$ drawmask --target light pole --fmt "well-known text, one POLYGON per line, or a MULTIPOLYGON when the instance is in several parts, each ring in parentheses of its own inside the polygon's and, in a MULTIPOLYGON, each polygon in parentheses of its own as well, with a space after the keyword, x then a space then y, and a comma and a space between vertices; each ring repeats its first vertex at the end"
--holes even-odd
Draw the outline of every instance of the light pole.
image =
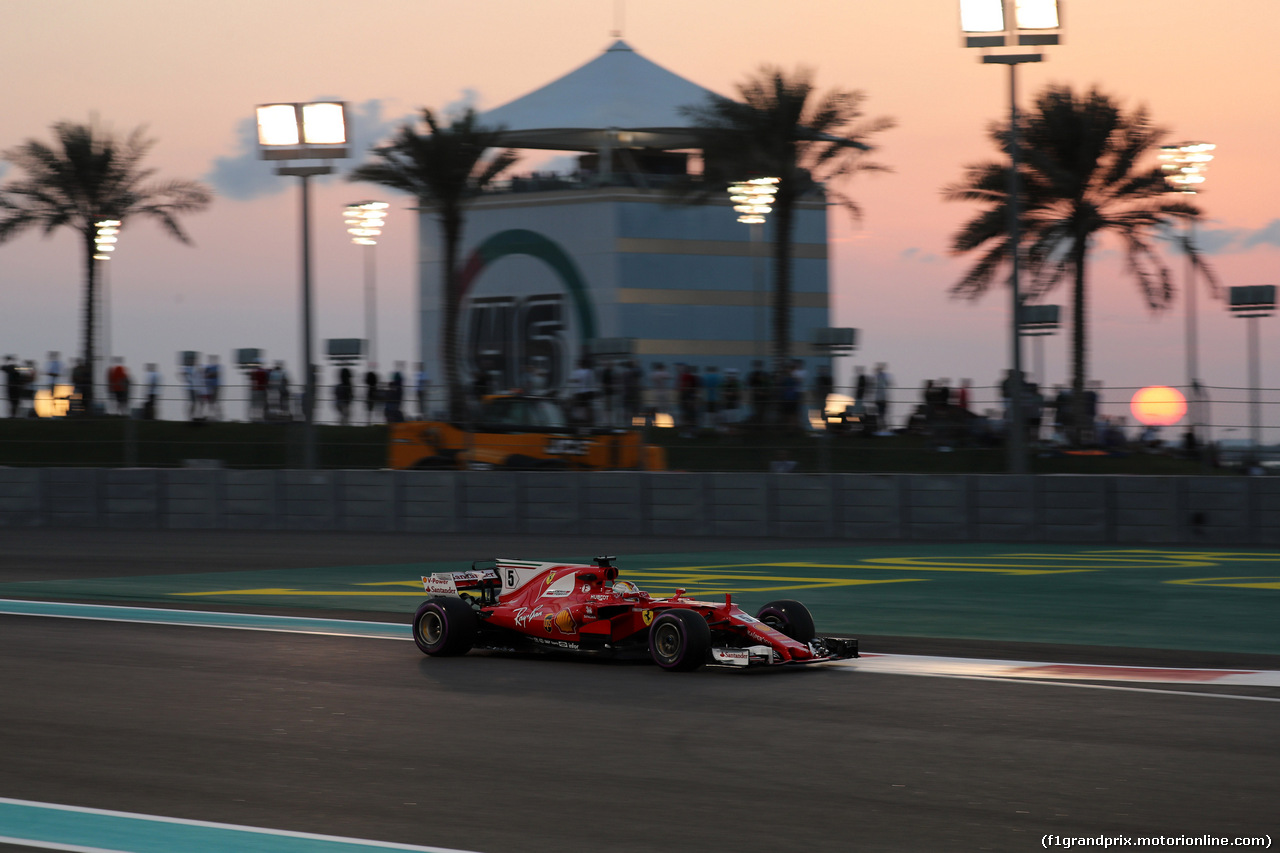
POLYGON ((1036 338, 1034 375, 1037 383, 1043 387, 1046 380, 1042 338, 1055 333, 1060 327, 1060 306, 1049 304, 1029 305, 1024 303, 1021 307, 1020 329, 1022 336, 1036 338))
POLYGON ((94 223, 96 224, 94 260, 109 260, 117 242, 121 221, 113 219, 104 219, 94 223))
POLYGON ((729 195, 738 216, 737 221, 750 226, 750 236, 754 298, 755 355, 762 356, 763 323, 763 310, 767 301, 762 293, 764 277, 761 261, 761 248, 763 244, 763 231, 767 215, 771 212, 779 181, 777 177, 762 177, 735 182, 729 185, 729 195))
MULTIPOLYGON (((110 261, 115 250, 122 222, 115 219, 106 218, 95 222, 95 251, 93 261, 110 261)), ((103 365, 109 364, 111 355, 109 301, 107 268, 104 263, 100 268, 100 278, 98 292, 99 311, 103 332, 100 344, 104 352, 103 365)), ((110 390, 106 378, 106 370, 99 371, 96 364, 90 364, 90 382, 95 384, 102 381, 103 395, 94 394, 95 400, 102 401, 109 399, 110 390)))
MULTIPOLYGON (((1194 252, 1195 218, 1190 216, 1187 220, 1186 249, 1188 260, 1185 308, 1185 330, 1187 389, 1187 399, 1191 402, 1190 430, 1193 437, 1199 440, 1198 427, 1203 415, 1203 393, 1198 378, 1198 353, 1196 295, 1196 272, 1194 252)), ((1166 182, 1171 192, 1194 194, 1199 193, 1205 180, 1204 173, 1213 158, 1214 143, 1189 142, 1175 145, 1162 146, 1160 156, 1166 182)))
POLYGON ((1257 285, 1231 287, 1229 294, 1231 312, 1237 316, 1248 320, 1247 348, 1248 352, 1248 381, 1250 389, 1250 430, 1253 452, 1257 454, 1261 445, 1261 423, 1259 399, 1260 387, 1260 362, 1257 323, 1258 318, 1271 316, 1276 307, 1276 285, 1257 285))
MULTIPOLYGON (((257 107, 258 135, 262 158, 268 160, 333 160, 347 157, 345 104, 341 102, 270 103, 257 107)), ((309 179, 313 176, 332 173, 332 166, 326 163, 322 165, 278 166, 275 174, 300 177, 301 249, 302 356, 304 376, 303 416, 304 420, 304 468, 315 468, 317 463, 314 423, 316 380, 313 355, 309 179)))
MULTIPOLYGON (((834 388, 834 379, 837 372, 835 368, 835 359, 845 355, 851 355, 858 347, 859 330, 855 328, 841 327, 821 327, 813 330, 812 346, 831 361, 831 373, 834 388)), ((829 430, 827 414, 827 399, 818 401, 824 430, 829 430)))
POLYGON ((376 274, 375 247, 384 225, 389 204, 381 201, 364 201, 348 205, 344 211, 344 221, 354 244, 364 246, 365 341, 365 360, 370 367, 377 362, 376 337, 376 274))
POLYGON ((1027 462, 1025 448, 1025 414, 1022 403, 1023 389, 1020 324, 1021 300, 1019 277, 1020 269, 1020 236, 1017 83, 1017 66, 1024 63, 1039 62, 1044 58, 1041 52, 1024 48, 1059 44, 1061 23, 1058 0, 960 0, 961 28, 965 35, 965 47, 985 49, 981 62, 1008 65, 1010 112, 1009 149, 1011 161, 1008 177, 1008 226, 1010 251, 1011 339, 1011 359, 1010 426, 1007 444, 1009 471, 1016 474, 1027 473, 1027 462))

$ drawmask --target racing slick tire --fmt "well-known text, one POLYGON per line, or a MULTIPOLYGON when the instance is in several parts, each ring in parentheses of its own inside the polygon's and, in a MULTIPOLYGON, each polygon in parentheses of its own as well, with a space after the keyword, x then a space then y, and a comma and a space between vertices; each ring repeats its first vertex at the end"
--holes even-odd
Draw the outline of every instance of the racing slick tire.
POLYGON ((437 598, 426 601, 418 608, 413 621, 413 634, 415 643, 424 654, 435 656, 453 656, 465 654, 473 647, 479 628, 478 620, 470 605, 460 599, 448 598, 437 598))
POLYGON ((816 627, 811 614, 805 605, 795 600, 777 600, 764 605, 757 613, 756 618, 790 638, 799 642, 808 643, 816 637, 816 627))
POLYGON ((669 610, 654 619, 649 631, 649 651, 655 663, 668 671, 692 671, 705 664, 710 654, 711 646, 710 628, 705 618, 698 613, 690 610, 669 610))

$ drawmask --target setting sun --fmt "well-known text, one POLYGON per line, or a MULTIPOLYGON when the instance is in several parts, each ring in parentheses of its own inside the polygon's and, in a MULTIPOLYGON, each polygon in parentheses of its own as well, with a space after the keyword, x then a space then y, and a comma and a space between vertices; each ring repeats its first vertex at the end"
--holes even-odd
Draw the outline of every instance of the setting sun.
POLYGON ((1173 388, 1165 386, 1148 386, 1137 391, 1132 398, 1130 406, 1133 415, 1142 424, 1150 426, 1166 426, 1175 424, 1184 416, 1187 410, 1186 400, 1182 393, 1173 388))

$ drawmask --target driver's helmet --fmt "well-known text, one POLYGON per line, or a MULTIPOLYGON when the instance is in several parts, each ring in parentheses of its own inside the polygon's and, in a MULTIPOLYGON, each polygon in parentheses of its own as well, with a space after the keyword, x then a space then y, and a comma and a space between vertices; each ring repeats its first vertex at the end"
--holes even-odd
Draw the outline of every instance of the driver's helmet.
POLYGON ((637 595, 641 592, 636 584, 630 581, 618 580, 613 583, 613 590, 616 594, 625 596, 628 595, 637 595))

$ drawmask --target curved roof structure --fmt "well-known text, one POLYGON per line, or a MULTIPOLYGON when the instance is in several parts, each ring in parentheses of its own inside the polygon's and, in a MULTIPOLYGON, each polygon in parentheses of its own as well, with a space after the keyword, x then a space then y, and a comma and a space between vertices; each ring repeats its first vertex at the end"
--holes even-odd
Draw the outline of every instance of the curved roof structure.
POLYGON ((625 41, 617 40, 595 59, 536 90, 481 115, 485 125, 505 127, 502 145, 518 148, 591 151, 613 146, 670 149, 693 147, 693 137, 679 107, 701 103, 718 95, 640 56, 625 41))

